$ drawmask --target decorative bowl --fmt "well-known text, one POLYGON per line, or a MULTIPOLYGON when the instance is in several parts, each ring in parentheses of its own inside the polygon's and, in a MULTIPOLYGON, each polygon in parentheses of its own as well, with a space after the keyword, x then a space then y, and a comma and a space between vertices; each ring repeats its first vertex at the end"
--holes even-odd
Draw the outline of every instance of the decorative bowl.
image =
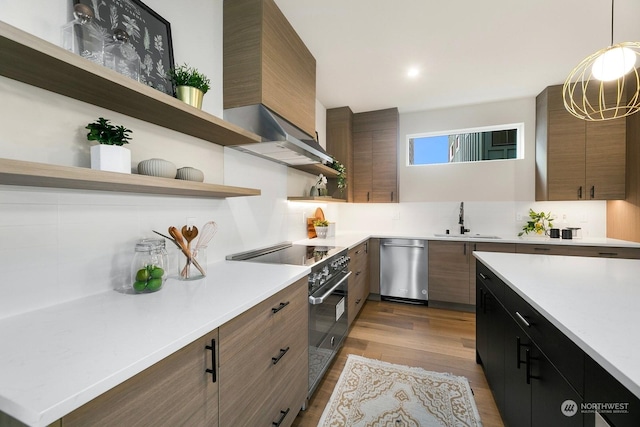
POLYGON ((177 170, 176 179, 178 179, 199 182, 204 182, 204 175, 202 171, 191 167, 182 167, 177 170))
POLYGON ((176 166, 172 163, 168 161, 161 159, 154 158, 139 162, 138 167, 138 173, 142 175, 146 175, 166 178, 170 178, 172 179, 176 177, 177 170, 176 166))

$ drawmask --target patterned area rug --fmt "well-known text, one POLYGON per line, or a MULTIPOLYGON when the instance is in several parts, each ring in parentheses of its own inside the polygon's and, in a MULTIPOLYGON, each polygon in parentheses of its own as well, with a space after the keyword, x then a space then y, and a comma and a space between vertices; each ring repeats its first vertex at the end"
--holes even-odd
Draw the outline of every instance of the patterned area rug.
POLYGON ((482 426, 469 384, 466 378, 388 363, 349 354, 347 361, 318 425, 319 427, 342 426, 354 427, 358 426, 423 427, 482 426))

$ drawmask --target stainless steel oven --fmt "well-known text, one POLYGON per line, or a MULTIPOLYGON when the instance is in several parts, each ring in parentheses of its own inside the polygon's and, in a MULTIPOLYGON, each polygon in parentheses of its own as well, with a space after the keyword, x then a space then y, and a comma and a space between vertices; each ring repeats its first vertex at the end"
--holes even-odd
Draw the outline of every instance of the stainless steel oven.
POLYGON ((348 315, 347 311, 348 281, 351 274, 349 270, 349 259, 346 248, 327 246, 292 245, 289 241, 278 245, 260 250, 226 256, 230 260, 282 264, 305 265, 312 268, 307 280, 309 299, 309 386, 308 397, 312 394, 340 348, 348 332, 348 315))

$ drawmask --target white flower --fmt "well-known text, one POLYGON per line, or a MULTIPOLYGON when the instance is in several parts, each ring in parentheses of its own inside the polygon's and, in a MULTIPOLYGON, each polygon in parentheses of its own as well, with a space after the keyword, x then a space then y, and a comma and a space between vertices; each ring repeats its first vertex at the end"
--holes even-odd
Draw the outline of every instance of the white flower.
POLYGON ((323 174, 319 174, 318 179, 316 183, 316 186, 319 188, 323 188, 325 187, 327 183, 327 179, 323 174))

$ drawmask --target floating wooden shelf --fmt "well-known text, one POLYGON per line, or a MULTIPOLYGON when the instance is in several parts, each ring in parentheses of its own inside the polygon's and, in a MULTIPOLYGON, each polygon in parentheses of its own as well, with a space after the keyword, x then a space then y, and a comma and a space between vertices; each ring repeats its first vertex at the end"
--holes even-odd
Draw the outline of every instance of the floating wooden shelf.
POLYGON ((131 79, 105 67, 95 64, 62 48, 0 21, 0 75, 34 86, 130 116, 151 123, 224 146, 260 142, 260 137, 238 126, 195 108, 179 100, 131 79))
POLYGON ((335 198, 328 196, 326 197, 316 196, 314 197, 288 197, 287 200, 291 201, 304 202, 327 203, 345 203, 346 201, 345 199, 341 199, 335 198))
POLYGON ((55 165, 6 159, 0 159, 0 184, 25 186, 63 188, 72 189, 153 194, 218 198, 249 196, 257 196, 261 194, 260 189, 254 189, 163 178, 133 174, 99 171, 85 168, 55 165))
POLYGON ((317 175, 321 173, 328 178, 338 178, 338 172, 334 169, 328 166, 321 164, 310 164, 308 165, 302 165, 290 166, 290 167, 309 173, 317 175))

